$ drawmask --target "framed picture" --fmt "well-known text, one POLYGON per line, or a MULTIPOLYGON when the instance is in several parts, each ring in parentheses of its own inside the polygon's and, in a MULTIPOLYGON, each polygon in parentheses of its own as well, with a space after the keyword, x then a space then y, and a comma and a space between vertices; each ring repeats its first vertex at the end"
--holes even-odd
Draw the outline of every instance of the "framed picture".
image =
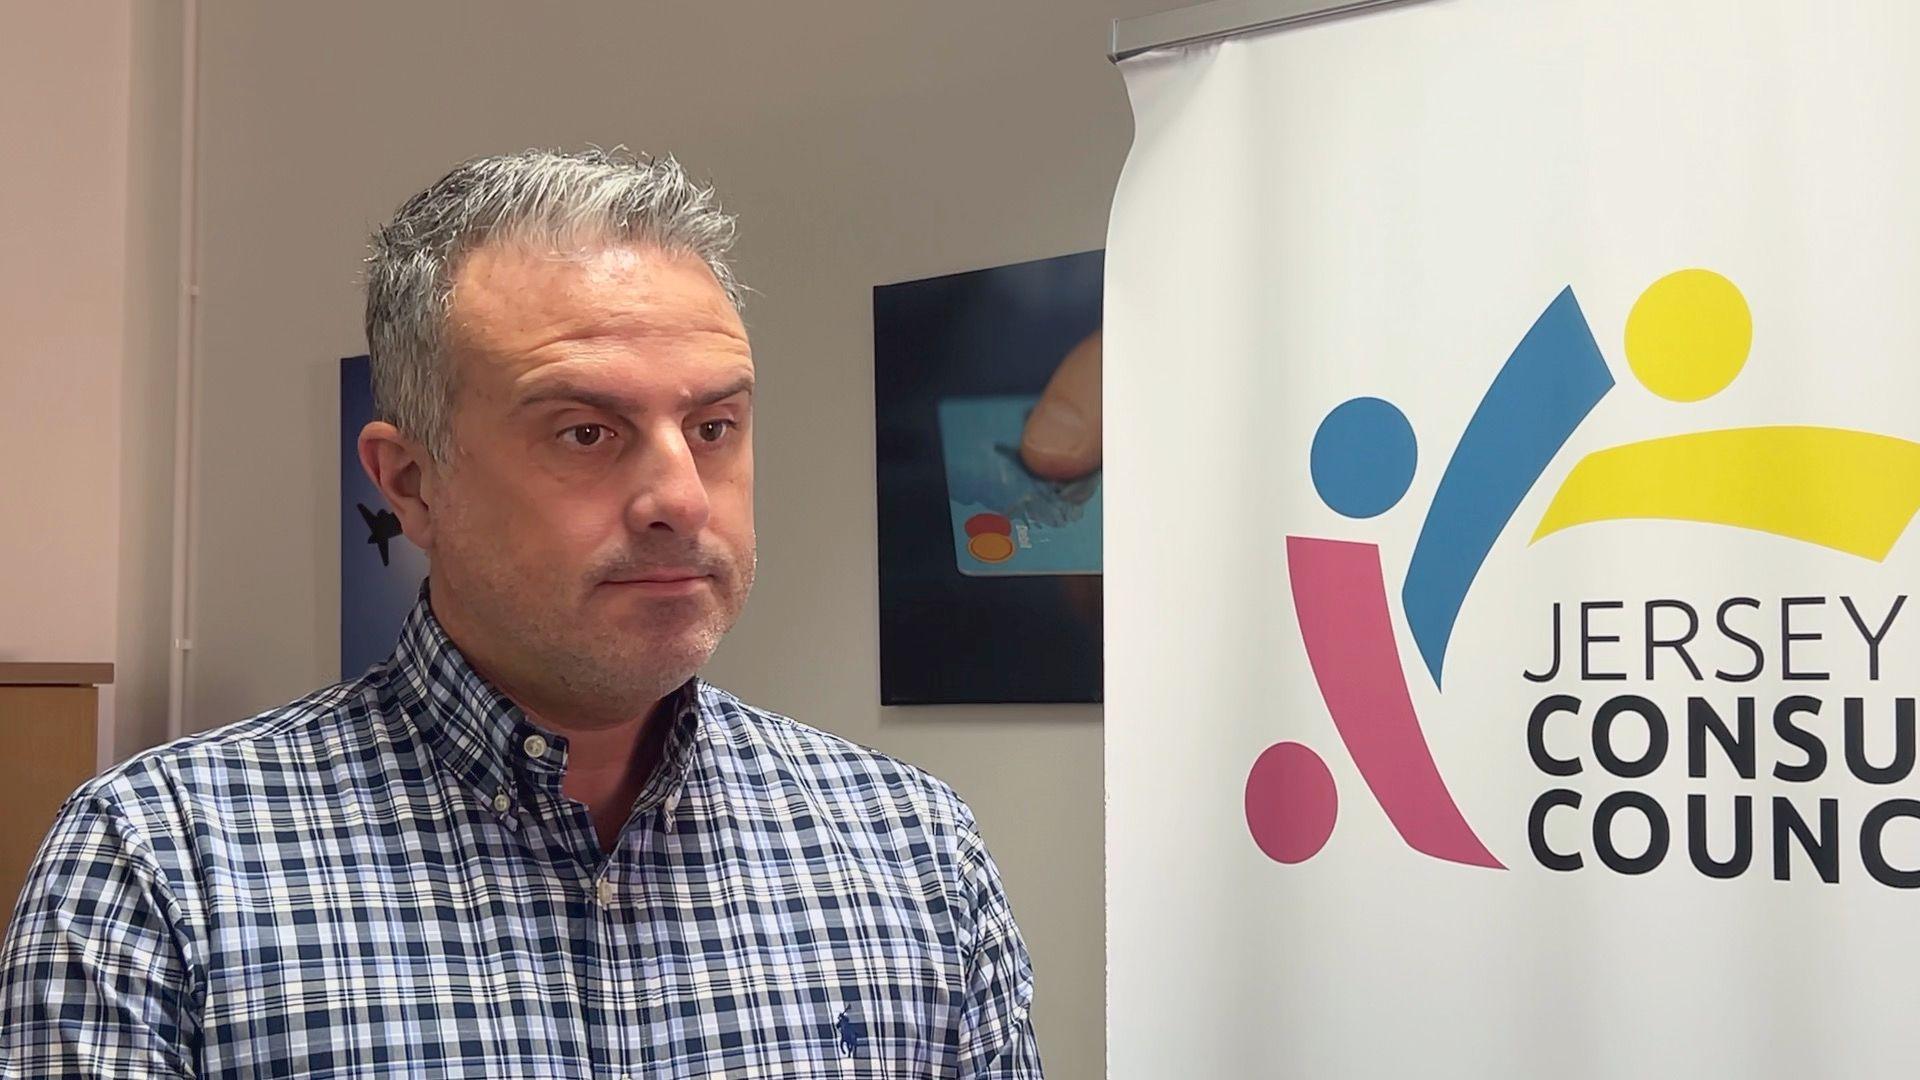
POLYGON ((1098 466, 1098 377, 1103 251, 1084 253, 877 287, 874 292, 881 678, 882 704, 1099 701, 1102 687, 1101 478, 1098 466), (1078 390, 1092 395, 1092 466, 1071 475, 1037 473, 1022 441, 1037 405, 1075 380, 1055 379, 1067 363, 1082 365, 1078 390))
POLYGON ((399 522, 359 463, 357 448, 358 433, 374 417, 369 358, 364 355, 342 359, 340 386, 341 432, 340 514, 341 590, 340 650, 343 679, 354 679, 389 656, 428 569, 426 555, 401 534, 399 522))

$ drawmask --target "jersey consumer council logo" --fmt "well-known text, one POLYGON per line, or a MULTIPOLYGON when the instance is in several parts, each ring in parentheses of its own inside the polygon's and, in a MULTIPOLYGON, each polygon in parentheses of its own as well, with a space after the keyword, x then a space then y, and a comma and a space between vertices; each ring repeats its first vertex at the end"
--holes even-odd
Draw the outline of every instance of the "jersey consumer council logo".
MULTIPOLYGON (((1529 542, 1579 525, 1628 519, 1672 519, 1757 530, 1876 561, 1884 559, 1920 507, 1920 443, 1867 432, 1812 426, 1764 426, 1680 434, 1596 451, 1580 460, 1561 483, 1529 542)), ((1548 305, 1501 368, 1477 407, 1444 470, 1416 541, 1399 596, 1422 666, 1439 688, 1455 619, 1489 550, 1565 442, 1615 382, 1570 286, 1548 305)), ((1378 544, 1289 534, 1285 541, 1291 590, 1309 663, 1336 730, 1375 799, 1405 842, 1416 851, 1450 862, 1504 870, 1465 820, 1434 762, 1412 702, 1394 631, 1378 544)), ((1701 401, 1725 388, 1741 372, 1750 351, 1753 321, 1745 298, 1732 282, 1711 270, 1686 268, 1660 279, 1643 291, 1626 318, 1625 353, 1634 376, 1651 392, 1677 402, 1701 401)), ((1393 509, 1411 485, 1418 455, 1414 431, 1400 408, 1378 397, 1356 397, 1324 417, 1311 444, 1310 470, 1317 493, 1331 509, 1351 519, 1372 518, 1393 509)), ((1253 764, 1245 788, 1245 816, 1253 838, 1264 854, 1281 863, 1302 863, 1325 846, 1338 813, 1337 790, 1323 758, 1299 742, 1273 744, 1253 764)))

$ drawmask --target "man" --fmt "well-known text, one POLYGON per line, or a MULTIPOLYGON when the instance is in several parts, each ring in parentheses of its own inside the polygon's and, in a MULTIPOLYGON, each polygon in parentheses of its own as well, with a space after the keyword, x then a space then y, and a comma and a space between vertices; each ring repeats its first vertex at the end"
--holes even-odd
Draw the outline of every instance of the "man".
POLYGON ((944 785, 909 767, 736 699, 694 676, 738 617, 753 582, 752 357, 727 261, 734 224, 676 164, 595 151, 569 155, 534 152, 469 161, 414 197, 373 238, 366 314, 379 419, 360 433, 360 460, 432 567, 391 659, 363 677, 245 721, 146 752, 82 786, 64 805, 34 864, 0 960, 0 1077, 1038 1077, 1028 960, 993 865, 965 805, 944 785))

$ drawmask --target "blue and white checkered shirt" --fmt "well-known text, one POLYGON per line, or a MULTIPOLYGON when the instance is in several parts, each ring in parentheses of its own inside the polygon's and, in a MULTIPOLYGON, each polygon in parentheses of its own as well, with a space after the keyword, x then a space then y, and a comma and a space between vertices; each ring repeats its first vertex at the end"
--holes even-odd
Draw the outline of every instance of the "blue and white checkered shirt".
POLYGON ((611 857, 603 855, 585 807, 561 794, 568 740, 541 727, 470 669, 421 599, 391 659, 365 676, 256 717, 145 752, 86 783, 65 802, 33 865, 0 958, 0 1077, 656 1078, 1038 1078, 1042 1071, 1029 1019, 1032 972, 998 877, 966 805, 946 786, 911 767, 743 702, 695 677, 670 697, 663 763, 638 798, 611 857))

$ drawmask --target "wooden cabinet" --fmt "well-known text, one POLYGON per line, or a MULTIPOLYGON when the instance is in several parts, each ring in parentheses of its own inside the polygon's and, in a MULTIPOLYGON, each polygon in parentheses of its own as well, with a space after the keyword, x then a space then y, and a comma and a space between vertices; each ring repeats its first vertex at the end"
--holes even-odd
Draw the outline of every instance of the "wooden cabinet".
POLYGON ((98 686, 112 681, 112 664, 0 663, 0 927, 10 919, 30 865, 63 800, 97 771, 98 686))

